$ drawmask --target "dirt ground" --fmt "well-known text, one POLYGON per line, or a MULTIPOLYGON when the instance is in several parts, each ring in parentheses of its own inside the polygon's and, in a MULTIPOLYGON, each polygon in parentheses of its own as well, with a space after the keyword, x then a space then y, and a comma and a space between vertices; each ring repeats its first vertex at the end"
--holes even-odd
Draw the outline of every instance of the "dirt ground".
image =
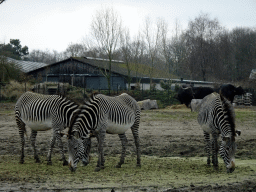
MULTIPOLYGON (((164 157, 201 157, 205 156, 204 148, 203 133, 195 118, 188 118, 184 117, 174 118, 164 118, 164 115, 173 117, 180 112, 174 109, 168 110, 142 111, 139 135, 140 133, 141 149, 142 155, 164 157), (159 111, 161 111, 162 116, 158 118, 159 111)), ((19 145, 20 140, 14 116, 14 104, 7 103, 9 104, 0 103, 0 155, 19 155, 20 152, 19 145)), ((255 120, 250 121, 245 123, 241 122, 237 123, 236 128, 242 130, 242 136, 236 140, 238 147, 236 157, 242 159, 256 159, 256 129, 255 120)), ((113 155, 120 154, 121 145, 117 135, 107 135, 104 149, 105 155, 113 155)), ((41 159, 45 158, 49 147, 49 139, 52 134, 51 130, 44 132, 39 132, 37 138, 37 144, 39 153, 41 159)), ((225 186, 219 186, 213 189, 207 182, 206 185, 191 189, 186 188, 174 189, 167 189, 163 191, 188 191, 192 190, 197 191, 224 191, 228 188, 225 186)), ((248 179, 229 187, 230 191, 239 191, 242 187, 247 186, 249 191, 256 191, 256 181, 248 179)), ((127 133, 128 140, 127 155, 132 154, 135 150, 133 138, 130 129, 127 133)), ((0 180, 0 190, 6 189, 12 185, 15 187, 11 190, 23 190, 16 183, 10 184, 0 180)), ((25 151, 25 155, 33 155, 30 143, 29 144, 29 137, 26 138, 25 151)), ((92 141, 93 143, 91 154, 97 153, 97 144, 96 139, 92 141)), ((132 189, 127 188, 127 191, 154 191, 154 189, 148 188, 139 190, 134 188, 132 189)), ((59 155, 58 147, 56 145, 53 155, 59 155)), ((31 189, 37 189, 32 184, 31 189)), ((28 137, 30 135, 30 131, 28 127, 28 137)), ((65 151, 67 155, 67 147, 65 146, 65 151)))

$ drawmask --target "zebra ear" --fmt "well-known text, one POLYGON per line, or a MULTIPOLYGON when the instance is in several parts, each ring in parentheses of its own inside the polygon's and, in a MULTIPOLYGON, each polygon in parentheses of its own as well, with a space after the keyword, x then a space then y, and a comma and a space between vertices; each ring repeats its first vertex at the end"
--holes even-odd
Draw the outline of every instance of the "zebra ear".
POLYGON ((241 134, 241 130, 236 130, 236 136, 240 136, 241 134))

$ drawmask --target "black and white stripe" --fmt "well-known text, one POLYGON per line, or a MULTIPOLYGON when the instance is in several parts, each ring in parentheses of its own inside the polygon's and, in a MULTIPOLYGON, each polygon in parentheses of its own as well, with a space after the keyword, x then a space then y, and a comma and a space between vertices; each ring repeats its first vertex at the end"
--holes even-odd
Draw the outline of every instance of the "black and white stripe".
POLYGON ((235 168, 235 154, 236 148, 235 137, 237 132, 235 129, 235 116, 233 107, 227 99, 216 93, 212 93, 204 98, 202 101, 201 107, 199 111, 198 117, 198 121, 204 131, 204 135, 206 143, 206 150, 208 157, 207 164, 210 164, 211 148, 212 150, 212 162, 215 167, 219 166, 218 165, 218 160, 217 156, 218 150, 220 155, 223 159, 226 166, 228 172, 233 172, 235 168), (218 142, 218 138, 221 134, 222 141, 219 150, 218 142), (212 135, 212 140, 210 139, 210 135, 212 135))
POLYGON ((98 150, 99 154, 97 166, 95 171, 98 171, 104 167, 104 159, 103 146, 106 133, 113 134, 118 134, 122 144, 122 153, 117 167, 120 167, 124 163, 127 139, 125 133, 129 128, 131 128, 135 141, 136 148, 137 152, 137 165, 140 166, 140 152, 138 131, 140 118, 140 108, 137 103, 132 97, 127 94, 121 94, 120 96, 112 97, 107 96, 100 94, 96 95, 93 95, 90 99, 85 105, 81 106, 81 113, 78 114, 71 126, 68 133, 69 135, 69 140, 68 144, 69 152, 69 159, 70 167, 71 171, 75 171, 78 163, 81 158, 83 163, 87 164, 89 160, 90 143, 90 139, 92 136, 96 136, 98 141, 98 150))
POLYGON ((34 150, 34 157, 36 160, 36 162, 40 162, 37 152, 35 144, 37 133, 37 131, 43 131, 53 129, 53 135, 50 143, 50 147, 47 158, 48 164, 52 164, 51 159, 51 155, 56 139, 59 143, 59 145, 62 155, 63 165, 67 165, 63 150, 63 145, 61 139, 61 131, 70 126, 72 118, 79 110, 78 108, 79 106, 73 102, 61 96, 57 95, 44 95, 30 92, 26 92, 19 98, 16 104, 15 109, 15 115, 17 124, 19 129, 19 133, 21 140, 21 156, 20 163, 24 163, 24 145, 25 143, 24 134, 26 131, 25 125, 31 128, 31 136, 30 138, 32 146, 34 150))

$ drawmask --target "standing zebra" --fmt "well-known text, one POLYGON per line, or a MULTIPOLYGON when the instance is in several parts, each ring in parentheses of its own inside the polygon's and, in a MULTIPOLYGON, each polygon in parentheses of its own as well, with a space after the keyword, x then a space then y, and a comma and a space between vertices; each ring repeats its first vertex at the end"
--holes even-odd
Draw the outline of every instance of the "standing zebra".
POLYGON ((228 174, 229 173, 233 172, 235 168, 235 154, 236 148, 235 137, 238 133, 240 135, 241 132, 235 130, 235 116, 233 107, 229 101, 225 98, 217 93, 212 93, 204 98, 202 101, 198 116, 198 121, 204 131, 204 135, 206 143, 206 151, 208 156, 207 160, 207 164, 210 164, 210 154, 211 156, 210 148, 212 148, 212 162, 215 167, 218 167, 218 160, 217 156, 218 150, 218 145, 217 141, 220 134, 222 139, 219 151, 220 155, 223 159, 226 166, 228 174), (210 133, 212 136, 212 142, 211 144, 210 137, 210 133))
POLYGON ((140 108, 137 103, 136 100, 127 94, 124 93, 119 96, 113 97, 106 96, 101 94, 93 95, 90 99, 85 105, 81 106, 81 111, 74 119, 74 121, 70 127, 68 133, 69 166, 71 171, 75 171, 78 163, 80 159, 84 159, 83 161, 89 162, 89 155, 91 143, 91 137, 96 136, 98 143, 98 151, 99 153, 97 165, 95 171, 100 171, 100 169, 104 169, 104 159, 103 146, 106 133, 113 134, 118 134, 122 144, 122 152, 119 163, 115 166, 119 169, 124 162, 127 140, 125 133, 129 128, 131 128, 135 141, 136 148, 137 152, 137 166, 140 166, 140 152, 138 131, 140 118, 140 108))
POLYGON ((63 165, 68 165, 64 155, 63 149, 63 145, 61 139, 61 131, 70 126, 71 120, 74 114, 79 111, 79 106, 67 99, 61 96, 55 95, 46 95, 38 94, 30 92, 26 92, 19 98, 16 104, 15 109, 15 115, 17 124, 19 129, 19 133, 21 140, 21 154, 20 163, 24 163, 24 143, 25 145, 24 133, 26 133, 25 125, 31 128, 31 134, 30 138, 31 142, 34 152, 34 158, 38 164, 40 161, 37 152, 35 144, 37 133, 37 131, 43 131, 53 129, 53 135, 50 143, 50 147, 47 158, 48 161, 47 164, 51 165, 51 155, 56 139, 59 143, 59 145, 62 155, 63 165))

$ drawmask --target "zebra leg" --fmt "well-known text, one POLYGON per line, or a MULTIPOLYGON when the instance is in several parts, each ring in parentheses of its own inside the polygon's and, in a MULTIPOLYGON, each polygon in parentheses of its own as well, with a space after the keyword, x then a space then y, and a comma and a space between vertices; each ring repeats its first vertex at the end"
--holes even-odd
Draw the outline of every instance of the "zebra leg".
POLYGON ((60 150, 62 155, 63 166, 68 165, 68 161, 66 159, 64 154, 63 145, 60 133, 58 132, 55 133, 55 134, 57 141, 59 145, 60 150))
POLYGON ((140 149, 140 142, 138 133, 139 121, 140 120, 137 120, 134 125, 133 125, 131 129, 134 137, 136 149, 137 157, 137 167, 141 167, 141 163, 140 158, 141 154, 140 149))
POLYGON ((215 168, 219 167, 218 166, 218 156, 217 158, 218 152, 218 145, 217 138, 218 140, 218 135, 214 134, 213 133, 212 146, 212 162, 215 168))
POLYGON ((25 141, 24 134, 26 130, 25 127, 25 123, 23 122, 22 121, 20 118, 16 117, 16 122, 18 126, 19 130, 19 134, 21 139, 21 152, 20 163, 23 164, 24 162, 24 149, 25 141))
POLYGON ((53 136, 50 142, 50 148, 48 152, 47 159, 48 163, 47 161, 47 165, 52 165, 51 156, 52 150, 54 146, 56 138, 55 134, 53 134, 53 136))
POLYGON ((204 136, 206 144, 205 149, 205 150, 207 154, 207 164, 210 165, 211 159, 210 161, 211 152, 210 147, 211 149, 210 140, 210 134, 204 131, 204 136))
POLYGON ((35 144, 37 133, 37 131, 34 131, 32 130, 30 138, 31 144, 33 148, 34 152, 34 158, 36 161, 36 163, 40 163, 40 160, 38 156, 35 144))
POLYGON ((119 137, 121 141, 122 145, 122 153, 120 158, 120 162, 116 165, 116 168, 121 168, 121 165, 124 163, 126 150, 126 146, 128 142, 128 141, 125 134, 119 134, 119 137))
POLYGON ((95 169, 96 172, 101 171, 99 170, 104 169, 104 165, 105 161, 104 156, 103 148, 105 136, 105 132, 101 132, 97 135, 98 145, 98 151, 99 155, 98 158, 97 167, 95 169))

